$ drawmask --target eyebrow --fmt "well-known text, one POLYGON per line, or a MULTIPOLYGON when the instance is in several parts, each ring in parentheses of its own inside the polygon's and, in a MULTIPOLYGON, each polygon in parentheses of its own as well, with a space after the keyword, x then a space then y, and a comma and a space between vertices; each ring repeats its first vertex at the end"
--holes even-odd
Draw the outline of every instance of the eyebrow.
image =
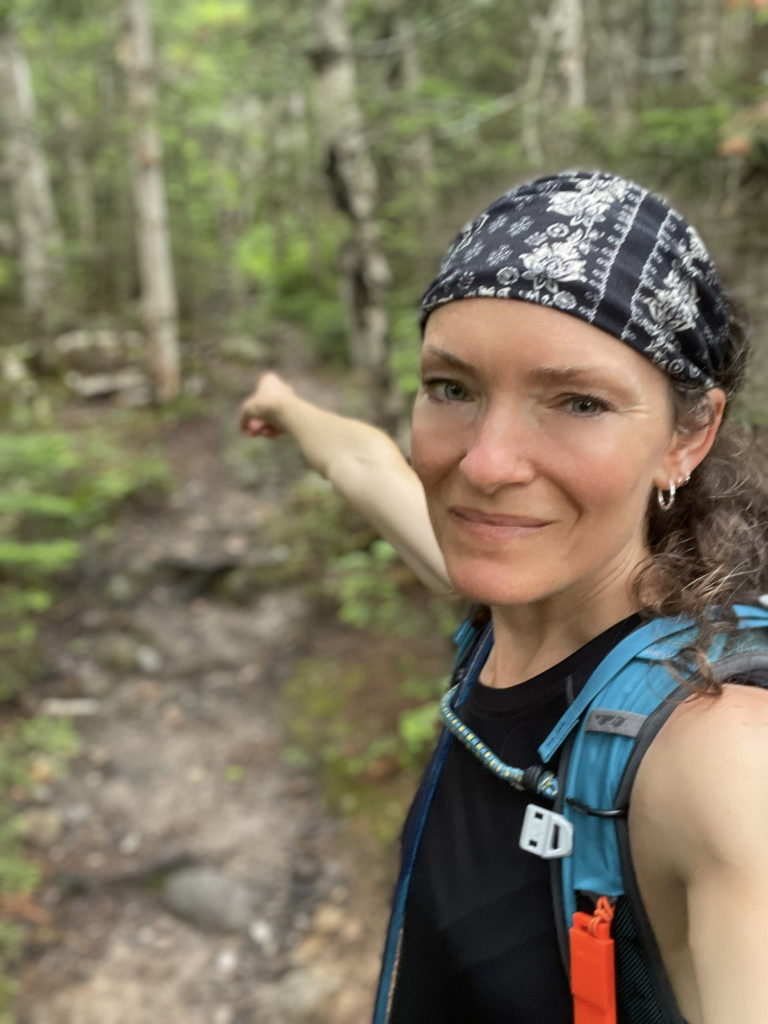
POLYGON ((618 377, 615 371, 607 370, 595 365, 574 365, 561 367, 538 367, 531 371, 531 377, 534 382, 549 386, 557 386, 574 388, 579 387, 589 390, 593 389, 605 392, 613 397, 621 403, 633 404, 639 399, 631 378, 627 381, 626 377, 618 377))
POLYGON ((459 369, 473 372, 474 368, 472 364, 460 358, 451 352, 439 346, 425 344, 422 351, 425 356, 446 363, 459 369))
POLYGON ((560 367, 539 367, 531 370, 531 376, 534 380, 550 384, 564 384, 583 383, 601 384, 607 387, 614 387, 618 385, 613 374, 604 372, 599 366, 583 366, 575 365, 560 367))
MULTIPOLYGON (((551 386, 578 386, 604 389, 619 394, 628 400, 632 398, 632 388, 626 381, 617 379, 615 373, 603 370, 601 366, 576 364, 563 366, 546 366, 536 367, 530 371, 530 378, 535 383, 551 386)), ((476 374, 478 368, 472 363, 464 360, 448 350, 436 345, 424 346, 423 354, 427 357, 458 369, 476 374)))

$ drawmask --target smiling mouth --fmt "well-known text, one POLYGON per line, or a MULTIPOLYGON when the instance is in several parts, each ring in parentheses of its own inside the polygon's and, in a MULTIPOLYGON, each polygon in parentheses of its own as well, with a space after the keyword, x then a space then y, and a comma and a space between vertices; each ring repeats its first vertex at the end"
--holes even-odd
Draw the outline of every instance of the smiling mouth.
POLYGON ((449 509, 450 516, 461 525, 471 530, 490 534, 521 534, 531 533, 550 525, 551 521, 531 516, 487 513, 481 510, 466 507, 454 506, 449 509))

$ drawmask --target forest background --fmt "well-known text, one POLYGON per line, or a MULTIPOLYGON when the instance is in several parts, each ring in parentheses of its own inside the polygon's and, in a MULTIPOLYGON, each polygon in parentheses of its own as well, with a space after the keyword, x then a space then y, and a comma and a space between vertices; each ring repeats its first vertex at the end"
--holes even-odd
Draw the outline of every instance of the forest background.
MULTIPOLYGON (((39 869, 19 851, 16 818, 42 756, 53 772, 78 748, 75 731, 31 712, 28 694, 49 679, 40 637, 62 585, 70 585, 86 550, 108 550, 117 508, 132 499, 163 502, 174 487, 154 441, 169 425, 191 419, 231 417, 260 367, 298 365, 322 379, 344 381, 345 403, 403 437, 416 380, 418 337, 414 311, 422 287, 456 228, 492 197, 524 178, 569 166, 598 167, 632 177, 670 197, 701 230, 750 325, 757 355, 736 415, 755 434, 768 421, 768 2, 762 0, 296 0, 291 4, 232 0, 0 0, 0 418, 0 524, 0 651, 4 664, 0 692, 0 893, 35 889, 39 869)), ((369 534, 320 544, 324 553, 348 558, 335 605, 351 621, 370 626, 370 582, 391 564, 369 534)), ((10 950, 15 932, 0 920, 0 947, 10 950)), ((394 604, 383 619, 408 613, 394 604)))

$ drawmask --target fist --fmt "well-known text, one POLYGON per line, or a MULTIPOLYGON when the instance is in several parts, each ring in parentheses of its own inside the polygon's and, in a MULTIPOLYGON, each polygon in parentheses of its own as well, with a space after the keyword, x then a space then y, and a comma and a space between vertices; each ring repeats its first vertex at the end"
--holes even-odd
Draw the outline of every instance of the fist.
POLYGON ((247 436, 254 437, 275 438, 286 433, 279 416, 285 404, 293 395, 293 389, 275 373, 267 372, 260 377, 253 392, 242 404, 240 410, 240 429, 247 436))

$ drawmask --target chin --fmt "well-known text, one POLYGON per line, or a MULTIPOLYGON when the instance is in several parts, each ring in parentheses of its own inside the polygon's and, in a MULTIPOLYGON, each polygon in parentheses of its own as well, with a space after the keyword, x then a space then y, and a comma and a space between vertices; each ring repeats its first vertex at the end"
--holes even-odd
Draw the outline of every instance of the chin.
POLYGON ((464 565, 448 566, 448 572, 456 591, 473 603, 501 606, 508 605, 524 605, 538 601, 548 596, 551 590, 540 576, 532 577, 513 568, 497 564, 492 566, 472 567, 464 565))

